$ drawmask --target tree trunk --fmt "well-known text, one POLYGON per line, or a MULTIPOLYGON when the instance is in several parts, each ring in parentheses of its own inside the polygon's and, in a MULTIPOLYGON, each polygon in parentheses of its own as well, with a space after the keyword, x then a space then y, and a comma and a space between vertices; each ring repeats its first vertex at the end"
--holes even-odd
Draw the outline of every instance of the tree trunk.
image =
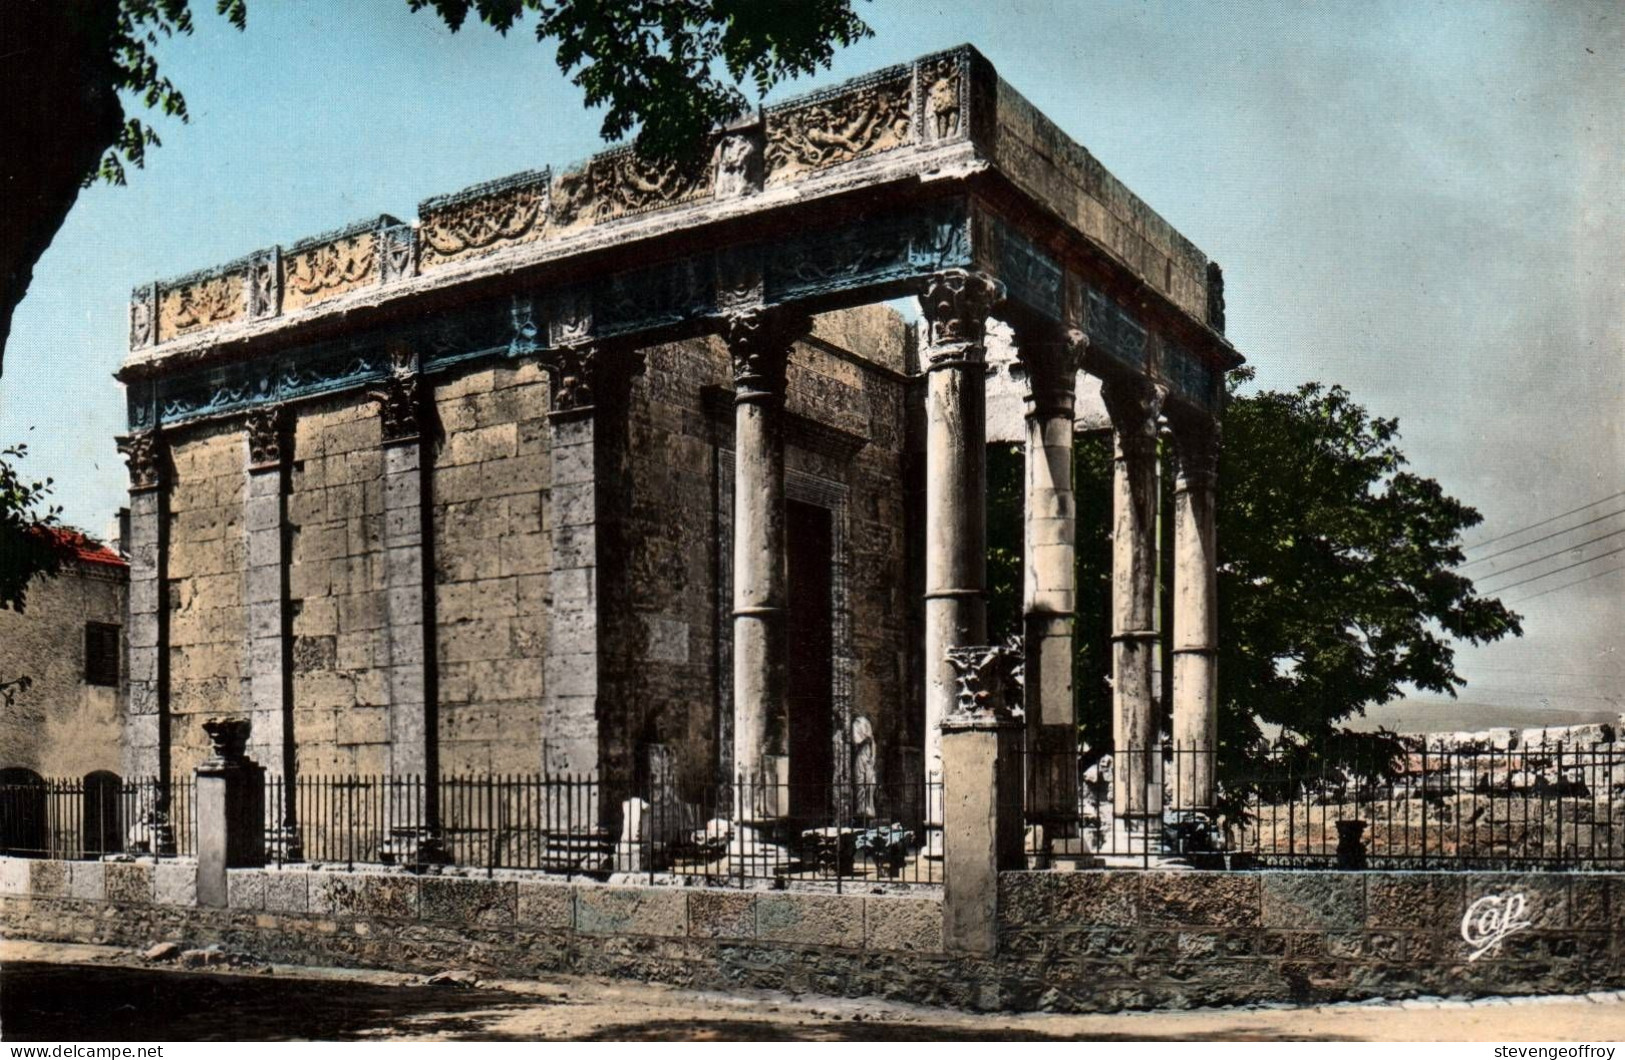
POLYGON ((8 0, 0 5, 0 37, 7 54, 0 66, 0 373, 13 313, 31 283, 34 265, 45 252, 88 179, 94 175, 104 153, 118 140, 124 112, 114 87, 116 73, 112 49, 117 30, 118 0, 8 0))

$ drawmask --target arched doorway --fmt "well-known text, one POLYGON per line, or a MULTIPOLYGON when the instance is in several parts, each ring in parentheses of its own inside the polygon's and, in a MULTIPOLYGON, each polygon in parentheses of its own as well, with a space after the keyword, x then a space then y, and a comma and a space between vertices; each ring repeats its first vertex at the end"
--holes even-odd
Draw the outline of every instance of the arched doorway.
POLYGON ((42 857, 49 853, 49 831, 47 817, 47 787, 44 778, 32 770, 21 767, 0 768, 0 852, 13 856, 42 857))

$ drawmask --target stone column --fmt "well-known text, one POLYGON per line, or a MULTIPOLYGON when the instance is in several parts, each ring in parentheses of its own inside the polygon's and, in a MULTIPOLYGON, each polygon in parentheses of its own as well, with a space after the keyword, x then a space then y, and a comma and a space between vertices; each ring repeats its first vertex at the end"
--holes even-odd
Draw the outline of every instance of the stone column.
POLYGON ((785 523, 783 411, 787 364, 792 344, 811 329, 807 316, 791 309, 750 308, 726 316, 722 327, 732 356, 735 382, 735 433, 733 571, 733 673, 735 817, 745 827, 766 824, 785 817, 789 805, 786 618, 787 576, 785 523))
MULTIPOLYGON (((943 780, 941 725, 956 699, 954 670, 947 656, 950 648, 984 643, 986 639, 985 384, 985 331, 987 315, 999 298, 998 284, 980 273, 952 270, 929 277, 921 303, 926 330, 925 359, 927 377, 925 478, 925 768, 928 779, 943 780)), ((933 800, 927 799, 927 851, 937 857, 941 852, 941 822, 933 800)))
POLYGON ((1073 476, 1075 386, 1083 335, 1051 326, 1016 328, 1017 351, 1027 376, 1024 514, 1024 702, 1030 758, 1027 764, 1029 822, 1043 825, 1046 845, 1075 836, 1077 811, 1076 724, 1074 691, 1075 565, 1076 507, 1073 476))
POLYGON ((425 451, 426 417, 416 355, 409 350, 394 350, 392 372, 382 387, 368 394, 379 405, 384 469, 382 546, 386 597, 392 833, 386 844, 385 858, 410 865, 445 861, 439 840, 437 728, 432 543, 430 528, 430 486, 425 451))
POLYGON ((248 706, 252 718, 253 756, 281 780, 280 798, 270 797, 268 841, 280 861, 300 860, 302 855, 292 786, 295 778, 292 681, 292 638, 288 583, 289 548, 286 504, 291 439, 287 433, 287 417, 282 406, 272 405, 252 409, 246 418, 247 456, 247 482, 245 513, 247 568, 245 594, 248 630, 248 706))
POLYGON ((1133 829, 1147 830, 1147 817, 1160 813, 1160 789, 1156 787, 1161 758, 1156 754, 1160 725, 1153 695, 1153 664, 1158 645, 1155 612, 1158 417, 1164 392, 1140 378, 1107 379, 1102 392, 1114 430, 1113 499, 1112 654, 1115 813, 1133 829))
POLYGON ((1022 867, 1023 838, 1021 745, 1024 725, 1006 706, 1003 693, 1012 661, 1005 649, 986 646, 959 646, 947 650, 956 681, 956 702, 941 722, 944 795, 943 841, 944 859, 944 939, 947 950, 991 955, 997 948, 999 872, 1022 867))
POLYGON ((1217 583, 1215 517, 1218 440, 1216 425, 1175 423, 1172 435, 1176 466, 1173 513, 1173 691, 1172 728, 1176 767, 1173 788, 1176 810, 1211 813, 1215 793, 1215 761, 1218 739, 1217 659, 1217 583))
POLYGON ((130 471, 130 575, 126 637, 128 690, 124 722, 122 767, 127 780, 141 784, 137 817, 129 836, 132 847, 171 856, 176 848, 170 819, 169 647, 167 585, 168 553, 168 455, 166 439, 155 429, 132 434, 118 441, 130 471))
POLYGON ((203 724, 212 744, 212 754, 195 770, 197 811, 197 864, 196 893, 198 906, 223 908, 228 905, 227 869, 258 867, 265 865, 264 788, 264 769, 245 755, 252 725, 244 719, 213 719, 203 724))

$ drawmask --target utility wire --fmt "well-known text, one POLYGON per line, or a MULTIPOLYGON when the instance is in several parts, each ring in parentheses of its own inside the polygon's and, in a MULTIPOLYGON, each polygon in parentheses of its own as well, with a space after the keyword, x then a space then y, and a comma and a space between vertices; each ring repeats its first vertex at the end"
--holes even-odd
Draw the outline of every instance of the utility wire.
POLYGON ((1512 546, 1479 558, 1467 561, 1457 566, 1458 570, 1524 549, 1536 544, 1562 536, 1570 532, 1625 513, 1625 508, 1621 510, 1605 514, 1567 528, 1544 535, 1519 545, 1512 546))
MULTIPOLYGON (((1491 572, 1482 576, 1486 580, 1492 579, 1511 572, 1561 556, 1592 544, 1625 534, 1625 527, 1577 544, 1560 549, 1556 551, 1512 566, 1499 571, 1491 572)), ((1503 586, 1493 590, 1497 592, 1502 591, 1511 586, 1503 586)))
POLYGON ((1512 588, 1548 577, 1603 558, 1625 552, 1625 545, 1593 557, 1570 564, 1542 574, 1532 576, 1510 584, 1488 591, 1492 593, 1500 593, 1512 588))
MULTIPOLYGON (((1611 574, 1625 570, 1625 565, 1619 565, 1585 577, 1509 601, 1508 604, 1516 604, 1525 602, 1611 574)), ((1618 679, 1618 675, 1605 675, 1614 679, 1618 679)))
POLYGON ((1599 499, 1566 512, 1558 514, 1515 530, 1466 546, 1464 550, 1473 551, 1491 544, 1520 534, 1529 530, 1543 526, 1598 505, 1606 501, 1625 496, 1625 490, 1599 499))

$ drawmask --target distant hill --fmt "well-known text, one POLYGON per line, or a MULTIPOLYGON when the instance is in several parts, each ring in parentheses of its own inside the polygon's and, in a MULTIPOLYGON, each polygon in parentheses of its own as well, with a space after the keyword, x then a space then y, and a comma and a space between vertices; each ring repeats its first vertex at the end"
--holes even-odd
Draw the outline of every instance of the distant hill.
POLYGON ((1347 726, 1357 731, 1374 731, 1381 726, 1398 732, 1419 733, 1474 731, 1502 727, 1526 728, 1548 726, 1552 727, 1618 721, 1622 710, 1616 707, 1553 708, 1525 707, 1464 701, 1402 700, 1371 709, 1364 718, 1352 719, 1347 726))

